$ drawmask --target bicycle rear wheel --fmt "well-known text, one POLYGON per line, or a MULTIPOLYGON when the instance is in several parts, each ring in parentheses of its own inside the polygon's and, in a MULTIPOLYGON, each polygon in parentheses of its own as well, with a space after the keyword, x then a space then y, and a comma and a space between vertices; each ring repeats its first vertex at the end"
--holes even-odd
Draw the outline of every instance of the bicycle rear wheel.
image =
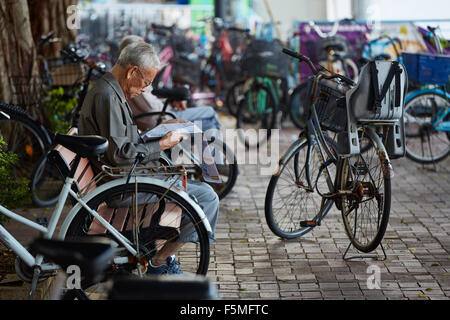
POLYGON ((220 200, 226 197, 235 185, 238 175, 238 167, 237 160, 234 154, 228 146, 221 140, 216 139, 208 144, 214 153, 214 157, 216 162, 216 166, 219 174, 222 180, 222 183, 210 183, 210 185, 218 195, 220 200))
MULTIPOLYGON (((149 260, 168 243, 180 240, 185 243, 175 254, 181 265, 182 271, 186 274, 196 274, 205 275, 208 269, 209 261, 209 236, 202 219, 194 208, 177 193, 159 186, 145 183, 129 184, 117 186, 104 191, 88 202, 88 206, 100 213, 119 231, 139 248, 140 255, 139 259, 145 263, 149 260), (140 225, 137 242, 133 234, 133 219, 139 219, 140 225), (160 219, 154 217, 164 211, 160 219), (137 211, 135 203, 136 199, 138 203, 137 211)), ((65 239, 73 239, 89 236, 112 236, 84 209, 80 209, 69 227, 65 239)), ((82 282, 82 288, 89 295, 96 297, 102 297, 102 286, 97 284, 82 282)), ((136 273, 136 265, 132 263, 117 265, 110 271, 116 273, 136 273)), ((119 256, 129 257, 129 261, 134 261, 135 257, 129 256, 129 252, 124 249, 119 256)))
POLYGON ((236 117, 237 117, 238 111, 240 105, 240 101, 244 98, 244 85, 247 81, 245 79, 237 82, 233 84, 227 92, 226 97, 225 104, 227 109, 230 114, 236 117))
MULTIPOLYGON (((419 163, 427 164, 441 161, 449 155, 450 151, 450 133, 443 131, 437 131, 432 123, 436 121, 435 116, 449 106, 449 102, 445 95, 438 92, 427 92, 418 95, 407 102, 404 111, 406 147, 406 156, 419 163)), ((450 113, 444 119, 444 121, 450 121, 450 113)))
POLYGON ((238 112, 237 121, 238 137, 244 144, 247 149, 252 148, 257 148, 271 137, 271 130, 275 128, 276 116, 278 109, 275 98, 270 90, 266 87, 262 85, 256 84, 245 94, 245 98, 241 100, 238 112))
POLYGON ((383 157, 377 152, 380 148, 374 138, 369 134, 363 134, 363 139, 372 146, 364 153, 348 158, 341 159, 338 168, 338 179, 337 186, 339 191, 347 191, 347 193, 341 196, 339 202, 345 229, 348 236, 352 244, 359 250, 365 253, 373 251, 381 242, 385 233, 389 219, 391 199, 391 181, 383 173, 383 157))
MULTIPOLYGON (((328 159, 322 159, 320 155, 320 151, 316 142, 311 145, 310 150, 308 147, 308 141, 304 138, 296 142, 282 157, 279 164, 279 172, 273 175, 271 179, 266 193, 265 204, 265 216, 269 227, 273 233, 282 238, 290 239, 299 237, 312 230, 312 227, 305 227, 300 225, 301 221, 317 221, 319 213, 322 209, 322 217, 325 217, 333 205, 333 199, 326 200, 322 207, 322 196, 316 191, 318 190, 322 193, 330 192, 326 176, 324 170, 318 178, 320 166, 328 159), (308 161, 308 153, 310 153, 310 157, 308 161), (315 185, 317 179, 317 187, 315 185)), ((336 154, 336 149, 334 141, 327 137, 325 137, 327 143, 331 151, 336 154)), ((335 171, 335 165, 328 166, 330 173, 330 182, 334 181, 335 171)))
POLYGON ((55 205, 64 184, 65 180, 58 171, 57 167, 48 161, 47 154, 44 154, 35 167, 31 176, 30 186, 32 194, 32 200, 34 204, 40 207, 51 207, 55 205))

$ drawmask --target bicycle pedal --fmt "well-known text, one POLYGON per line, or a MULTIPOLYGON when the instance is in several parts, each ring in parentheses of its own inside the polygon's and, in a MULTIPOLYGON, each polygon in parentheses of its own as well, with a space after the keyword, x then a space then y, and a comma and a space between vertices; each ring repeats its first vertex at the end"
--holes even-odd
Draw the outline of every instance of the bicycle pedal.
POLYGON ((301 221, 300 224, 301 227, 309 227, 313 228, 320 225, 320 223, 319 225, 316 221, 306 220, 305 221, 301 221))

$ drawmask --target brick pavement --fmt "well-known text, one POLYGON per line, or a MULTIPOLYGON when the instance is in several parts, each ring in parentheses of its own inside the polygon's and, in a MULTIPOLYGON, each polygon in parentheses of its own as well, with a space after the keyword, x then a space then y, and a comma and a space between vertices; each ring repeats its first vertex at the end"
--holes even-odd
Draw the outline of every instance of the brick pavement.
MULTIPOLYGON (((227 299, 405 299, 446 299, 450 298, 450 207, 450 158, 439 164, 435 173, 406 158, 392 161, 396 175, 392 182, 392 205, 390 219, 383 243, 388 260, 360 259, 344 261, 342 256, 349 243, 340 214, 334 207, 320 226, 298 239, 284 240, 277 237, 268 228, 264 214, 264 199, 270 176, 259 176, 259 167, 255 165, 240 165, 240 175, 234 189, 221 203, 216 235, 217 243, 212 246, 211 261, 208 277, 216 283, 222 298, 227 299), (371 265, 379 266, 381 273, 381 289, 368 289, 367 279, 373 273, 366 273, 371 265)), ((280 134, 283 151, 289 144, 289 139, 298 131, 287 129, 280 134)), ((359 253, 352 247, 349 254, 354 255, 359 253)), ((382 251, 378 248, 375 252, 382 257, 382 251)))

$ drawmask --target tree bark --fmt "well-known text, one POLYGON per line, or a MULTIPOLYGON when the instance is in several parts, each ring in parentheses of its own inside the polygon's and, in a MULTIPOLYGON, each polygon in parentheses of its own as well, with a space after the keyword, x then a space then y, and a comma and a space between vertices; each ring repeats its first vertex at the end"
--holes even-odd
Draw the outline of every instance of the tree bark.
POLYGON ((24 99, 29 99, 30 92, 35 92, 36 88, 33 81, 38 75, 38 67, 35 47, 31 32, 31 27, 27 0, 8 0, 0 2, 0 25, 1 29, 0 40, 0 44, 2 48, 0 56, 0 101, 19 104, 28 104, 24 99))
POLYGON ((59 52, 62 48, 65 45, 76 40, 76 30, 71 30, 67 28, 66 22, 68 17, 67 12, 67 8, 72 5, 76 5, 79 0, 28 0, 30 11, 30 18, 32 26, 32 32, 34 41, 36 46, 39 44, 41 36, 49 34, 52 31, 56 31, 56 37, 61 38, 61 43, 50 44, 45 46, 42 53, 43 57, 52 57, 59 56, 59 52))

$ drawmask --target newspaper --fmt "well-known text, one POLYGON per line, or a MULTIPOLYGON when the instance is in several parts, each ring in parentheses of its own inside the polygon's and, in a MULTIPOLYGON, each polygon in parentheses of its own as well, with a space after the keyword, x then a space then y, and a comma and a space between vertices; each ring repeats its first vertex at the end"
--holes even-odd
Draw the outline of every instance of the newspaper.
POLYGON ((179 123, 161 124, 150 130, 144 133, 141 137, 145 143, 146 142, 162 137, 171 131, 177 131, 181 134, 191 135, 196 134, 202 134, 202 151, 201 168, 203 173, 203 177, 206 182, 213 183, 223 183, 219 175, 211 150, 201 129, 192 122, 187 122, 185 123, 179 123))

